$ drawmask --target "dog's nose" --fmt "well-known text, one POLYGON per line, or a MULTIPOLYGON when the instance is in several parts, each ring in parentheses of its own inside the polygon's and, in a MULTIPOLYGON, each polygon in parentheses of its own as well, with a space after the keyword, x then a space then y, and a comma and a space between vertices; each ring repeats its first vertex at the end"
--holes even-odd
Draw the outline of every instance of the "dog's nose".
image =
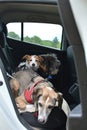
POLYGON ((41 118, 42 119, 38 119, 39 123, 44 124, 45 122, 45 120, 41 118))
POLYGON ((34 62, 32 65, 33 66, 35 66, 34 62))

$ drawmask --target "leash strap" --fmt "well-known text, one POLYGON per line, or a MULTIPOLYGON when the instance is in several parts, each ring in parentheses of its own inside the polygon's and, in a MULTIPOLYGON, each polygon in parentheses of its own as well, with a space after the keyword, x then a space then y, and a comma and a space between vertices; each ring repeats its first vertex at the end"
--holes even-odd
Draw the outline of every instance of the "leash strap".
POLYGON ((31 87, 30 90, 26 89, 24 91, 24 96, 27 102, 31 104, 34 103, 32 101, 32 97, 31 96, 33 92, 33 88, 35 87, 31 87))
POLYGON ((42 80, 38 81, 35 83, 34 84, 32 87, 31 86, 29 90, 27 89, 24 90, 24 96, 27 102, 31 104, 33 103, 32 99, 32 95, 34 87, 39 83, 44 81, 46 80, 42 80))

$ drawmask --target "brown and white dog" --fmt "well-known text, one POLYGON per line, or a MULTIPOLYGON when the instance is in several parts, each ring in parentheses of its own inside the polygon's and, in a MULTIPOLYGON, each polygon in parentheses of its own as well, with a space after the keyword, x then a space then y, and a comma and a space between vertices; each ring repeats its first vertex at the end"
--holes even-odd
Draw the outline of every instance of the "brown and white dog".
POLYGON ((21 59, 25 60, 23 59, 27 60, 25 62, 21 62, 18 66, 18 68, 24 68, 22 67, 27 68, 31 68, 36 71, 42 75, 44 72, 44 75, 54 75, 58 73, 60 65, 61 64, 56 55, 57 54, 52 53, 51 54, 47 54, 37 55, 28 55, 28 54, 22 57, 24 58, 21 59))
POLYGON ((48 81, 43 78, 44 77, 39 76, 36 72, 31 69, 27 69, 29 70, 23 70, 16 72, 13 76, 14 78, 10 80, 11 89, 12 89, 14 94, 16 103, 19 109, 23 110, 26 109, 26 105, 30 103, 33 103, 35 106, 36 111, 38 111, 38 121, 43 124, 46 123, 51 112, 54 107, 57 106, 64 111, 67 116, 68 116, 69 112, 69 107, 67 103, 64 99, 62 94, 57 92, 53 89, 53 85, 48 81), (16 92, 16 96, 15 94, 16 92))
POLYGON ((37 55, 25 55, 21 58, 24 60, 25 58, 26 61, 25 62, 21 62, 18 66, 18 68, 24 67, 27 68, 31 68, 36 71, 38 70, 38 67, 39 69, 42 64, 43 60, 43 58, 41 56, 37 55))

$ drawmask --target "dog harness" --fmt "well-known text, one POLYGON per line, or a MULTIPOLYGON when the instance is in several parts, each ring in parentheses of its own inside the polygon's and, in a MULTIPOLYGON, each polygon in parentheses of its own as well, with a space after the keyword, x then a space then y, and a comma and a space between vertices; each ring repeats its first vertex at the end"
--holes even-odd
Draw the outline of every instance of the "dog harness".
POLYGON ((36 85, 41 82, 45 80, 39 80, 41 81, 37 81, 37 82, 33 84, 34 85, 29 88, 31 89, 25 89, 24 92, 24 96, 27 102, 31 104, 33 103, 32 96, 33 90, 36 85))

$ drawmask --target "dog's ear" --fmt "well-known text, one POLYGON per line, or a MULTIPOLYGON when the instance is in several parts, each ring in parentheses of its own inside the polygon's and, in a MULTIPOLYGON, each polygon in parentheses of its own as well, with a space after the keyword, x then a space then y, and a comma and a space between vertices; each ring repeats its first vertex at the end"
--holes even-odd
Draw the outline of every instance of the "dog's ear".
POLYGON ((59 92, 58 95, 57 99, 58 101, 58 108, 62 108, 63 98, 63 94, 59 92))
POLYGON ((47 66, 44 64, 40 64, 40 66, 41 70, 47 74, 48 72, 47 66))
POLYGON ((34 88, 32 96, 34 102, 38 101, 39 97, 42 96, 42 89, 40 88, 34 88))
POLYGON ((29 60, 31 56, 29 55, 25 55, 21 58, 24 59, 29 60))
POLYGON ((41 64, 42 64, 44 60, 42 56, 38 55, 38 58, 41 64))
POLYGON ((48 71, 46 66, 45 59, 41 56, 39 56, 40 61, 40 65, 39 65, 42 70, 46 73, 48 72, 46 71, 48 71))
POLYGON ((40 56, 40 67, 42 71, 43 69, 43 72, 48 73, 48 70, 46 62, 48 62, 46 60, 48 59, 44 58, 46 57, 40 56))
POLYGON ((33 101, 33 102, 35 106, 36 111, 37 111, 38 105, 38 100, 39 98, 42 94, 42 90, 39 88, 35 88, 33 91, 32 97, 33 101))

